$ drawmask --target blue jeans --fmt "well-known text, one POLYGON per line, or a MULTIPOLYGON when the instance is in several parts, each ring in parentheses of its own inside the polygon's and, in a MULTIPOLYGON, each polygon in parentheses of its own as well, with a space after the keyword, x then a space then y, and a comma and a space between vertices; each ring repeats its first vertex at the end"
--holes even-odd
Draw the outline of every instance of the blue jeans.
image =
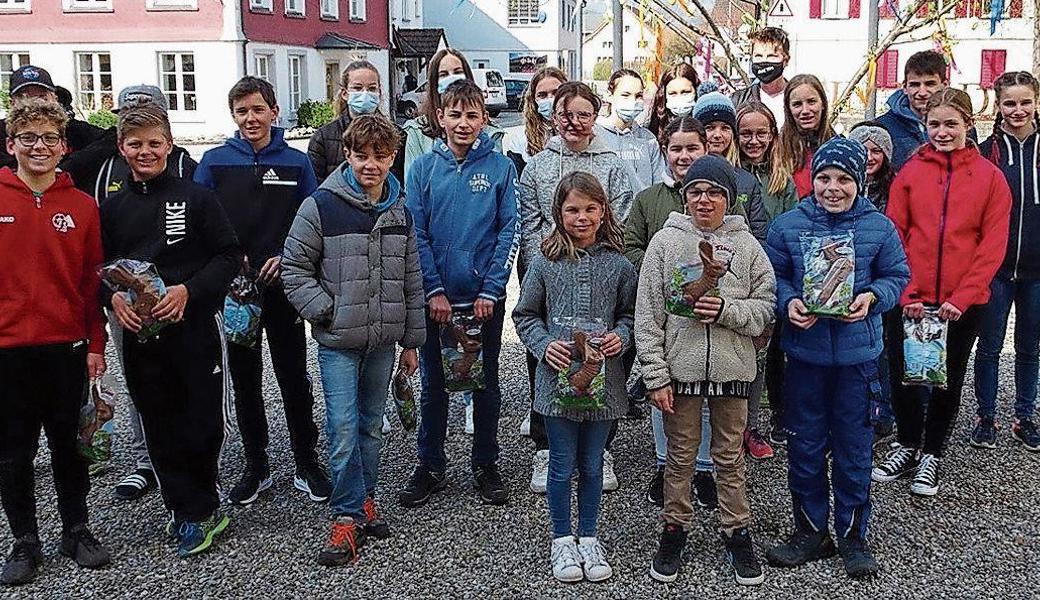
POLYGON ((571 516, 571 480, 576 467, 579 473, 578 488, 578 537, 594 537, 596 534, 602 489, 603 454, 608 436, 615 421, 611 420, 577 422, 565 418, 545 416, 545 423, 549 444, 549 466, 546 491, 554 538, 572 535, 571 516))
MULTIPOLYGON (((442 473, 446 470, 447 462, 444 447, 447 430, 449 395, 445 388, 440 345, 440 325, 427 318, 427 339, 420 351, 420 363, 422 380, 420 406, 421 419, 417 437, 417 453, 420 464, 433 472, 442 473)), ((474 468, 496 464, 499 456, 497 433, 501 402, 501 393, 499 385, 499 359, 505 311, 504 301, 500 301, 495 306, 493 316, 483 324, 482 335, 483 369, 485 389, 473 391, 473 411, 474 431, 471 464, 474 468)))
POLYGON ((979 337, 975 362, 975 392, 978 404, 977 414, 981 417, 993 418, 996 412, 999 360, 1005 337, 1008 317, 1013 302, 1016 309, 1016 319, 1014 330, 1015 368, 1015 417, 1020 420, 1031 420, 1035 409, 1038 377, 1038 356, 1040 352, 1040 280, 1014 281, 997 274, 991 284, 991 299, 982 309, 980 317, 979 337))
POLYGON ((332 487, 330 505, 333 516, 350 516, 363 521, 365 517, 363 506, 366 496, 373 495, 376 486, 379 466, 379 456, 382 445, 382 419, 395 359, 394 347, 377 349, 366 353, 357 351, 334 349, 319 344, 318 360, 326 405, 326 429, 329 451, 329 465, 332 487))

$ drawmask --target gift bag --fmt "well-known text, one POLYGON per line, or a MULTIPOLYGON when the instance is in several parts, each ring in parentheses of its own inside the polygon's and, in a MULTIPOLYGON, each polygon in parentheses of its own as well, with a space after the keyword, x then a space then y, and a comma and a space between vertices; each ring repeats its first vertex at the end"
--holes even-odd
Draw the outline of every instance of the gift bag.
POLYGON ((673 269, 671 282, 665 302, 666 311, 677 316, 696 318, 694 307, 697 301, 705 295, 718 295, 718 282, 728 270, 733 254, 733 249, 713 235, 700 240, 698 244, 698 256, 694 260, 680 259, 673 269))
POLYGON ((90 389, 89 397, 81 409, 79 419, 79 433, 77 441, 77 447, 80 454, 91 463, 91 470, 96 471, 95 465, 108 461, 111 457, 112 436, 114 429, 114 416, 116 395, 113 389, 106 381, 100 378, 91 380, 89 385, 90 389))
POLYGON ((119 259, 102 267, 100 273, 102 279, 109 288, 118 293, 124 293, 133 311, 142 319, 143 325, 137 336, 143 341, 157 334, 168 323, 154 319, 151 313, 153 309, 166 294, 166 287, 153 263, 129 259, 119 259))
POLYGON ((603 338, 607 333, 607 328, 601 319, 583 320, 562 319, 557 322, 564 341, 570 346, 571 364, 568 370, 557 372, 557 404, 566 409, 594 410, 605 407, 605 370, 606 358, 601 348, 603 338))
POLYGON ((395 375, 392 382, 392 393, 397 414, 402 425, 407 431, 412 431, 416 428, 417 422, 417 415, 413 389, 410 382, 409 378, 403 370, 398 370, 395 375))
POLYGON ((451 323, 441 327, 440 340, 443 372, 447 391, 452 392, 482 390, 485 386, 482 357, 482 325, 471 313, 452 314, 451 323))
POLYGON ((263 286, 257 279, 258 273, 243 267, 242 271, 233 279, 224 303, 224 328, 227 341, 249 348, 255 347, 259 338, 261 323, 260 319, 262 311, 263 286))
POLYGON ((947 344, 948 322, 938 318, 938 309, 929 307, 925 309, 925 316, 921 319, 913 319, 903 316, 904 340, 904 369, 903 382, 908 385, 924 385, 945 389, 948 381, 947 360, 947 344))
POLYGON ((803 300, 809 313, 831 317, 844 317, 850 313, 849 306, 853 300, 855 269, 855 255, 852 230, 839 234, 822 236, 809 232, 801 232, 800 240, 804 266, 803 287, 803 300))

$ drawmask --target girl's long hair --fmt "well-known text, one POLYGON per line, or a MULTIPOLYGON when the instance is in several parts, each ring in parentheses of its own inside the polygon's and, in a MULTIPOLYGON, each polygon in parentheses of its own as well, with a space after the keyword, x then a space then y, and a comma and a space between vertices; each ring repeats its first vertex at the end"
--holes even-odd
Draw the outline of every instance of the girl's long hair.
POLYGON ((554 132, 554 123, 552 119, 545 119, 538 113, 535 95, 538 84, 547 78, 553 78, 565 84, 568 80, 566 74, 561 70, 555 67, 544 67, 533 76, 523 96, 522 109, 525 135, 527 143, 526 151, 529 156, 533 156, 543 150, 545 144, 554 132))
MULTIPOLYGON (((343 91, 348 89, 350 82, 350 77, 353 72, 361 70, 369 70, 377 74, 378 77, 379 72, 375 65, 368 60, 360 59, 348 63, 342 72, 340 82, 341 92, 336 95, 334 106, 334 111, 337 116, 347 113, 348 111, 347 99, 343 97, 343 91)), ((380 95, 382 95, 382 87, 380 81, 380 95)), ((378 107, 375 112, 382 113, 378 107)))
POLYGON ((782 176, 777 166, 778 162, 777 154, 778 148, 777 140, 779 136, 779 131, 775 117, 770 109, 763 102, 752 100, 742 104, 738 107, 736 121, 738 129, 737 138, 737 144, 741 160, 748 160, 741 149, 739 151, 739 129, 740 123, 744 116, 751 114, 761 114, 767 119, 772 136, 765 152, 765 156, 770 168, 770 176, 767 188, 768 193, 775 196, 783 193, 788 184, 788 179, 782 176))
POLYGON ((780 133, 778 148, 774 154, 776 158, 773 164, 774 171, 778 171, 784 180, 792 177, 794 173, 805 166, 808 152, 814 152, 823 143, 836 135, 829 122, 829 102, 822 83, 815 75, 801 74, 793 77, 785 87, 784 100, 785 124, 780 133), (813 131, 802 133, 799 129, 790 107, 790 97, 793 91, 804 85, 811 86, 821 99, 822 109, 819 123, 813 131))
POLYGON ((553 230, 541 244, 542 253, 549 261, 557 261, 563 259, 578 260, 578 251, 571 238, 564 229, 562 211, 563 205, 573 190, 599 203, 603 209, 603 217, 596 235, 596 242, 601 243, 608 249, 621 253, 624 249, 624 235, 622 229, 616 220, 610 203, 602 186, 594 176, 583 171, 574 171, 563 176, 557 186, 552 207, 554 226, 553 230))
POLYGON ((650 119, 646 127, 663 143, 662 134, 669 121, 675 116, 665 107, 667 99, 667 84, 677 78, 684 78, 692 82, 695 97, 696 91, 700 83, 700 79, 694 67, 687 63, 677 63, 661 75, 652 105, 650 119))
POLYGON ((438 89, 439 78, 439 66, 445 56, 451 55, 459 59, 463 67, 464 77, 470 81, 474 81, 473 73, 467 60, 461 52, 453 48, 447 48, 439 51, 433 56, 429 64, 427 75, 427 83, 426 96, 419 111, 421 116, 422 133, 428 137, 436 139, 442 136, 444 132, 440 126, 437 116, 437 110, 441 107, 438 89))

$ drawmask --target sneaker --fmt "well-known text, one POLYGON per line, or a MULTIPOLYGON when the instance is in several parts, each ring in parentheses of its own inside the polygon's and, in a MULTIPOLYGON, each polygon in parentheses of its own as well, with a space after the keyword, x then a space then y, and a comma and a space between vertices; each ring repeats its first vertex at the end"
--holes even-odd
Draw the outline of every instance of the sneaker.
POLYGON ((324 547, 319 553, 317 561, 320 566, 338 566, 347 564, 357 559, 360 550, 366 539, 364 528, 358 527, 354 520, 348 516, 338 516, 332 522, 330 535, 324 547))
POLYGON ((993 417, 976 417, 976 424, 971 433, 969 440, 969 444, 974 448, 993 449, 997 448, 996 439, 996 425, 993 417))
POLYGON ((664 466, 657 466, 655 472, 647 489, 646 495, 647 501, 662 509, 664 502, 664 466))
POLYGON ((602 491, 609 492, 617 490, 619 486, 619 482, 615 473, 614 468, 613 457, 609 451, 604 451, 603 456, 602 483, 602 491))
POLYGON ((366 521, 364 526, 364 530, 367 535, 377 539, 385 539, 389 538, 391 534, 390 529, 385 519, 380 516, 373 496, 368 496, 364 502, 363 507, 366 517, 366 521))
POLYGON ((176 521, 174 513, 170 510, 169 518, 164 528, 164 533, 170 540, 179 541, 179 529, 180 523, 176 521))
POLYGON ((464 430, 467 435, 474 435, 473 410, 473 406, 472 402, 465 405, 465 423, 464 430))
POLYGON ((0 577, 0 581, 3 585, 12 586, 30 583, 34 580, 43 561, 42 546, 36 534, 28 534, 17 539, 7 557, 0 577))
POLYGON ((850 578, 859 579, 874 577, 879 572, 879 567, 865 541, 856 536, 837 539, 837 548, 843 560, 846 573, 850 578))
POLYGON ((881 483, 893 481, 910 474, 919 465, 918 452, 915 448, 905 447, 898 444, 878 466, 873 468, 871 476, 873 481, 881 483))
POLYGON ((178 530, 179 542, 177 553, 183 559, 200 553, 210 548, 214 540, 225 530, 229 523, 229 518, 218 509, 207 519, 199 523, 187 521, 180 523, 178 530))
POLYGON ((533 467, 530 488, 533 493, 540 494, 546 493, 549 462, 549 450, 540 450, 535 453, 532 463, 533 467))
POLYGON ((390 421, 388 417, 384 414, 382 418, 381 432, 384 436, 390 434, 392 429, 390 421))
POLYGON ((741 585, 760 585, 764 580, 764 574, 760 563, 755 553, 750 534, 746 526, 733 531, 731 535, 722 535, 729 561, 733 568, 736 582, 741 585))
POLYGON ((768 437, 768 441, 774 448, 779 447, 786 447, 788 435, 785 429, 775 424, 771 429, 768 437))
POLYGON ((612 577, 613 571, 606 558, 606 554, 602 546, 595 537, 580 537, 577 548, 585 578, 591 582, 602 582, 612 577))
POLYGON ((229 502, 233 504, 243 506, 248 505, 256 501, 259 495, 272 487, 273 482, 268 469, 262 469, 254 465, 247 465, 246 469, 238 483, 232 489, 229 496, 229 502))
POLYGON ((751 458, 758 460, 768 459, 774 457, 774 450, 756 428, 747 428, 744 433, 744 444, 747 451, 751 458))
POLYGON ((919 464, 910 489, 912 494, 923 496, 932 496, 936 495, 939 489, 939 458, 931 454, 922 454, 920 458, 919 464))
POLYGON ((294 488, 303 492, 314 502, 322 502, 327 501, 331 494, 331 484, 328 475, 322 466, 315 462, 311 462, 297 467, 294 479, 294 488))
POLYGON ((1016 420, 1013 424, 1011 430, 1012 437, 1022 443, 1027 450, 1034 452, 1040 451, 1040 433, 1035 425, 1029 420, 1016 420))
POLYGON ((138 468, 119 482, 115 487, 113 492, 115 499, 123 501, 131 501, 138 500, 157 487, 157 480, 153 470, 144 468, 138 468))
POLYGON ((713 509, 718 507, 718 497, 716 485, 713 475, 710 471, 696 471, 693 482, 696 493, 696 497, 698 505, 703 508, 713 509))
POLYGON ((519 432, 520 436, 530 437, 531 415, 529 411, 519 426, 519 432))
POLYGON ((491 505, 502 505, 506 504, 508 497, 508 491, 496 465, 491 465, 474 468, 474 475, 473 484, 479 495, 483 503, 491 505))
POLYGON ((431 495, 442 490, 447 487, 447 480, 444 473, 435 473, 420 464, 416 468, 405 487, 399 495, 399 504, 404 507, 414 508, 427 503, 431 495))
POLYGON ((666 524, 660 538, 659 547, 653 559, 650 571, 650 576, 657 581, 665 583, 675 582, 681 563, 681 554, 686 542, 687 534, 680 525, 666 524))
POLYGON ((770 548, 766 554, 767 561, 772 567, 790 568, 800 566, 813 561, 833 557, 836 552, 834 544, 828 531, 817 531, 807 528, 798 528, 788 539, 785 543, 770 548))
POLYGON ((581 581, 584 575, 574 536, 564 536, 553 540, 551 547, 551 564, 553 577, 561 582, 570 583, 581 581))
POLYGON ((876 449, 883 447, 894 438, 895 429, 893 423, 889 422, 878 422, 873 424, 873 439, 872 448, 876 449))
POLYGON ((111 563, 111 558, 109 553, 94 536, 84 524, 80 524, 63 533, 59 550, 62 555, 72 558, 79 566, 87 568, 96 569, 111 563))

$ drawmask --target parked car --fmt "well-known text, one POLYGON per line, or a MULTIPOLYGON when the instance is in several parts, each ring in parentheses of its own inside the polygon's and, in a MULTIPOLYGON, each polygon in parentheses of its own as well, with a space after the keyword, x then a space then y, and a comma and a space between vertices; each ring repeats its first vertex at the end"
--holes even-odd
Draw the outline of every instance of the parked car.
POLYGON ((524 94, 525 94, 530 83, 530 79, 521 78, 514 76, 509 76, 504 79, 505 83, 508 110, 520 110, 524 94))
MULTIPOLYGON (((508 103, 505 83, 500 72, 494 69, 473 69, 474 80, 484 93, 486 107, 491 117, 496 117, 504 110, 508 110, 508 103)), ((427 82, 423 82, 415 90, 402 94, 397 106, 398 113, 409 119, 415 118, 426 94, 427 82)))

